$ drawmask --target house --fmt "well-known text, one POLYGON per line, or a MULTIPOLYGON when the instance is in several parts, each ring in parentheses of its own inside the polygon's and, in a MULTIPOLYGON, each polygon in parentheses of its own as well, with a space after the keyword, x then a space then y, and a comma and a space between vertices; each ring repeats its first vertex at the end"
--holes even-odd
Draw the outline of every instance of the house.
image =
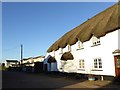
POLYGON ((21 61, 22 71, 26 72, 29 71, 27 72, 32 72, 33 71, 34 61, 32 57, 28 58, 25 58, 21 61))
POLYGON ((19 67, 19 62, 16 60, 6 60, 5 62, 5 66, 6 68, 13 67, 19 67))
POLYGON ((36 56, 38 57, 33 57, 34 62, 43 62, 45 57, 46 56, 36 56))
MULTIPOLYGON (((38 57, 33 57, 25 58, 21 61, 22 71, 34 72, 34 69, 40 70, 37 68, 41 68, 39 67, 44 64, 42 62, 44 61, 44 56, 36 56, 38 57), (40 64, 37 63, 42 63, 40 66, 40 64)), ((42 66, 42 67, 43 67, 44 66, 42 66)), ((42 70, 43 70, 43 69, 42 68, 42 70)))
POLYGON ((87 74, 89 75, 90 74, 98 76, 107 77, 116 77, 120 76, 120 51, 119 42, 120 24, 120 8, 120 2, 118 2, 118 3, 112 6, 100 13, 96 15, 82 24, 73 29, 65 34, 52 45, 49 48, 46 55, 44 64, 46 65, 48 71, 54 70, 58 70, 60 72, 74 73, 87 74), (48 61, 50 56, 55 58, 54 59, 57 61, 54 63, 57 63, 57 67, 53 67, 56 69, 51 68, 50 64, 48 61))

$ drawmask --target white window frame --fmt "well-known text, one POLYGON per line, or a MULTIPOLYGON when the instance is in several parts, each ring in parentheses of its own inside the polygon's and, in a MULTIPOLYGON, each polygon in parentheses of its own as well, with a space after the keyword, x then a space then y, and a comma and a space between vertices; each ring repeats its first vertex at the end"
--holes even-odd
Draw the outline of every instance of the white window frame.
POLYGON ((96 46, 102 44, 100 42, 100 38, 98 38, 94 36, 92 38, 92 46, 96 46))
POLYGON ((83 47, 83 43, 79 40, 78 39, 77 48, 78 50, 81 49, 85 48, 83 47))
POLYGON ((71 51, 71 47, 68 43, 68 52, 71 51))
POLYGON ((59 52, 61 53, 58 54, 63 54, 63 48, 59 48, 59 52))
POLYGON ((79 68, 81 69, 85 69, 85 60, 84 59, 80 59, 79 62, 79 68))
POLYGON ((102 69, 103 68, 102 59, 100 58, 94 58, 94 69, 102 69), (96 62, 95 63, 95 61, 96 61, 96 62))

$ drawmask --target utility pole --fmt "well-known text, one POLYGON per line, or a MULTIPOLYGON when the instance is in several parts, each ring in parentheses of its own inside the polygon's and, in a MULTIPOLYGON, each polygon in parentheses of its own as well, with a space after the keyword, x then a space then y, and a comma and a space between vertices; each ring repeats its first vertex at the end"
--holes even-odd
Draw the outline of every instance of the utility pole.
POLYGON ((23 58, 23 45, 21 43, 21 62, 23 58))

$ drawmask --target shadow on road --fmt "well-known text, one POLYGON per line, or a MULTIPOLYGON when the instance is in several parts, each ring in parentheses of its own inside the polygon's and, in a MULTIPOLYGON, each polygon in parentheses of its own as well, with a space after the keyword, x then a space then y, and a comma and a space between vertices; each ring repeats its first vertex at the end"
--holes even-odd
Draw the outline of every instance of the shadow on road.
POLYGON ((3 71, 2 74, 2 87, 3 89, 8 88, 22 88, 20 89, 25 88, 49 88, 56 89, 71 85, 76 84, 82 82, 83 82, 87 79, 82 75, 74 74, 58 73, 59 72, 52 73, 54 72, 50 73, 29 73, 21 72, 7 71, 3 71))
POLYGON ((114 90, 113 89, 119 90, 120 86, 120 82, 119 80, 109 81, 103 80, 105 81, 96 80, 98 81, 88 81, 86 76, 80 74, 70 73, 72 74, 55 72, 47 73, 31 73, 21 72, 7 71, 3 71, 2 74, 2 88, 5 89, 13 89, 11 90, 16 89, 14 90, 19 89, 49 89, 61 90, 65 90, 69 89, 68 90, 72 88, 73 89, 83 89, 83 88, 95 90, 99 90, 103 89, 102 90, 110 89, 114 90))

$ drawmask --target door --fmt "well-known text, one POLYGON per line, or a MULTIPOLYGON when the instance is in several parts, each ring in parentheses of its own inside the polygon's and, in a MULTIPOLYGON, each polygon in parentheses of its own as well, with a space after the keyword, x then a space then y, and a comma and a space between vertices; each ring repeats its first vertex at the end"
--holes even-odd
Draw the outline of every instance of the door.
POLYGON ((116 77, 120 76, 120 55, 116 55, 118 56, 114 56, 115 67, 115 71, 116 77))

